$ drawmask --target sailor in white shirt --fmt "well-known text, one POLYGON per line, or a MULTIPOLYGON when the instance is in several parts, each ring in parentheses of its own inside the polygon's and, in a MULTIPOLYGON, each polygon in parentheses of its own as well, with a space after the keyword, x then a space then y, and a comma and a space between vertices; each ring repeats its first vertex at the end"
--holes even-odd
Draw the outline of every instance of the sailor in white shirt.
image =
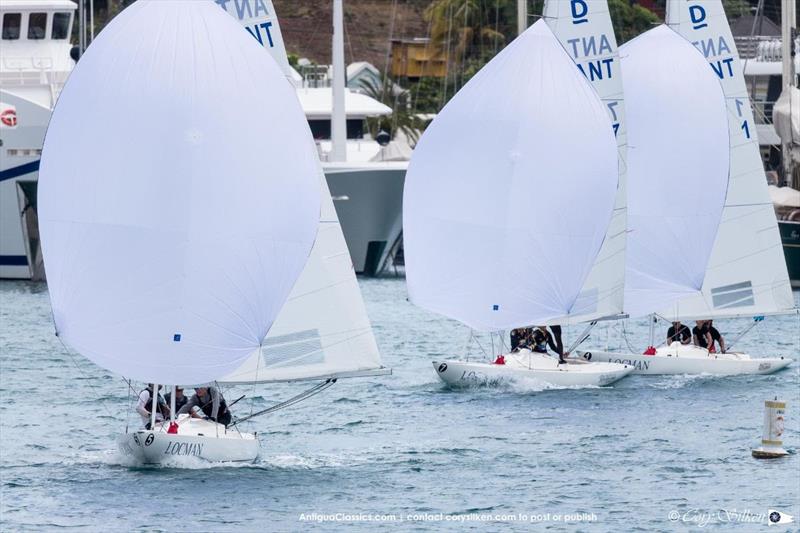
MULTIPOLYGON (((141 416, 145 429, 150 429, 152 401, 152 396, 154 384, 150 383, 148 388, 140 392, 136 408, 136 412, 141 416)), ((156 413, 156 422, 162 422, 169 413, 169 409, 163 397, 159 393, 158 398, 158 409, 156 413)))

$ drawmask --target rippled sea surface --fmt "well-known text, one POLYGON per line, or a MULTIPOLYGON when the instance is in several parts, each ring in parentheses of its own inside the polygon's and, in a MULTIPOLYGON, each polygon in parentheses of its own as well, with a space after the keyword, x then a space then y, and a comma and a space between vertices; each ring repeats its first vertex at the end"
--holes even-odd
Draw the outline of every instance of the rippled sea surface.
MULTIPOLYGON (((46 287, 38 283, 0 282, 0 531, 73 528, 82 530, 295 531, 320 518, 320 527, 375 528, 368 515, 402 524, 409 529, 473 529, 500 528, 529 529, 532 523, 564 531, 726 530, 759 531, 767 526, 763 513, 772 508, 800 518, 800 456, 795 453, 781 460, 757 461, 749 455, 760 439, 764 400, 777 397, 788 401, 785 446, 800 449, 800 363, 774 375, 725 378, 674 376, 630 376, 611 387, 579 390, 542 390, 532 385, 510 384, 500 389, 449 390, 438 381, 429 360, 461 356, 468 332, 461 326, 408 304, 403 279, 361 280, 362 289, 385 363, 395 370, 391 377, 345 380, 298 406, 255 420, 250 429, 259 432, 263 451, 256 464, 211 466, 192 462, 177 467, 141 467, 128 464, 115 450, 114 437, 136 423, 125 383, 80 356, 67 354, 53 334, 46 287)), ((795 316, 769 318, 736 345, 755 354, 799 358, 800 320, 795 316)), ((229 399, 248 394, 239 411, 266 406, 301 391, 307 384, 235 388, 226 392, 229 399)), ((585 347, 616 347, 625 342, 622 325, 599 325, 585 347)), ((639 351, 647 342, 647 323, 631 320, 624 325, 627 341, 639 351)), ((746 319, 715 322, 729 340, 749 323, 746 319)), ((573 339, 580 327, 566 330, 573 339)))

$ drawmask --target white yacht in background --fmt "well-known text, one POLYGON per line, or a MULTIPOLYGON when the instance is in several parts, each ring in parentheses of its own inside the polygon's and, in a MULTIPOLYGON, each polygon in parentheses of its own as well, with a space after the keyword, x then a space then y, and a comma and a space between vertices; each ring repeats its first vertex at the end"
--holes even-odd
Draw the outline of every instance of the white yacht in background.
MULTIPOLYGON (((36 196, 39 162, 44 136, 53 106, 75 62, 70 56, 72 27, 78 5, 70 0, 0 0, 0 9, 3 38, 0 48, 0 228, 0 278, 43 279, 36 210, 36 196)), ((364 123, 367 118, 391 114, 390 108, 364 94, 344 90, 343 106, 346 125, 345 157, 336 162, 332 156, 331 121, 334 114, 333 92, 330 79, 322 80, 321 86, 311 87, 289 64, 271 1, 257 2, 246 0, 224 6, 229 13, 240 21, 249 33, 268 49, 297 89, 297 94, 312 131, 343 230, 355 272, 373 276, 381 271, 401 233, 402 196, 407 160, 397 160, 397 154, 404 151, 384 147, 365 134, 364 123)))
POLYGON ((0 278, 42 279, 43 272, 36 213, 38 171, 42 145, 52 109, 64 83, 75 63, 70 56, 71 45, 69 41, 76 4, 69 0, 0 0, 0 24, 2 35, 0 42, 0 278))

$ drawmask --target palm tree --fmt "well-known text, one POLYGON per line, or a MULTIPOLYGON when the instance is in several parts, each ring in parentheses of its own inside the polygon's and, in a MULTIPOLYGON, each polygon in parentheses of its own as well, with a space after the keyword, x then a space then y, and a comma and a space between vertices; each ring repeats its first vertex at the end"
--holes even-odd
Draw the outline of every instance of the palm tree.
POLYGON ((397 131, 402 131, 412 143, 416 143, 425 125, 424 121, 411 111, 410 92, 396 86, 390 78, 386 77, 382 83, 366 79, 361 81, 361 85, 365 93, 369 96, 392 108, 392 115, 367 118, 367 129, 374 139, 381 130, 388 132, 391 138, 395 137, 397 131))
POLYGON ((480 47, 484 44, 493 43, 496 53, 496 48, 505 44, 506 38, 499 26, 500 13, 505 11, 511 0, 494 0, 494 2, 483 0, 434 0, 425 10, 425 17, 431 25, 430 33, 433 44, 446 51, 451 50, 456 58, 463 58, 471 54, 474 47, 480 47))

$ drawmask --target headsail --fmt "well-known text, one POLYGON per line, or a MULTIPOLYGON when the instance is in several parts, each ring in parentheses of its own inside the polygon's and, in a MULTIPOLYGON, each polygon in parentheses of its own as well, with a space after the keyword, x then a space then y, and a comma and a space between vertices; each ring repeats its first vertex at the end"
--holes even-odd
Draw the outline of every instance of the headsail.
MULTIPOLYGON (((320 172, 319 179, 322 210, 318 235, 306 265, 260 350, 256 350, 240 367, 219 381, 229 383, 264 382, 321 379, 331 377, 351 377, 390 372, 382 367, 380 356, 360 291, 346 243, 324 174, 320 172)), ((273 45, 270 50, 276 60, 282 57, 287 69, 286 54, 282 40, 273 39, 273 45)), ((270 1, 266 0, 269 8, 271 28, 279 33, 279 21, 270 1)), ((228 12, 236 16, 233 3, 228 3, 228 12)), ((242 19, 246 27, 250 23, 242 19)))
POLYGON ((113 19, 88 49, 68 81, 55 108, 45 142, 39 181, 39 216, 54 319, 58 333, 66 343, 101 366, 137 380, 165 383, 194 383, 217 379, 235 369, 261 344, 308 258, 319 222, 319 164, 296 93, 277 66, 235 22, 212 3, 140 0, 113 19))
POLYGON ((277 15, 274 9, 272 0, 209 0, 216 3, 237 20, 258 43, 268 51, 287 76, 291 78, 291 74, 284 42, 277 15))
POLYGON ((623 78, 626 99, 629 140, 628 165, 630 180, 628 188, 628 240, 625 291, 625 311, 633 317, 655 312, 683 297, 697 294, 701 288, 721 218, 728 184, 729 164, 728 122, 725 98, 718 78, 712 73, 703 57, 688 41, 664 24, 644 33, 621 47, 623 78))
POLYGON ((463 322, 476 330, 498 330, 545 322, 570 314, 598 253, 612 215, 618 179, 617 152, 611 121, 604 105, 545 23, 540 20, 500 52, 454 96, 424 133, 413 154, 406 179, 404 198, 404 238, 408 291, 413 303, 463 322))
POLYGON ((623 291, 625 271, 626 237, 627 134, 619 53, 606 0, 545 0, 543 18, 606 105, 610 116, 616 137, 619 157, 619 180, 613 215, 599 253, 568 320, 572 322, 588 321, 598 318, 620 314, 623 310, 623 291))
POLYGON ((744 80, 742 65, 720 0, 667 0, 667 24, 693 44, 703 54, 721 83, 727 100, 730 141, 730 180, 721 223, 706 274, 701 295, 684 298, 661 312, 666 317, 699 318, 769 314, 790 311, 794 304, 775 214, 770 200, 756 135, 755 124, 744 80))

